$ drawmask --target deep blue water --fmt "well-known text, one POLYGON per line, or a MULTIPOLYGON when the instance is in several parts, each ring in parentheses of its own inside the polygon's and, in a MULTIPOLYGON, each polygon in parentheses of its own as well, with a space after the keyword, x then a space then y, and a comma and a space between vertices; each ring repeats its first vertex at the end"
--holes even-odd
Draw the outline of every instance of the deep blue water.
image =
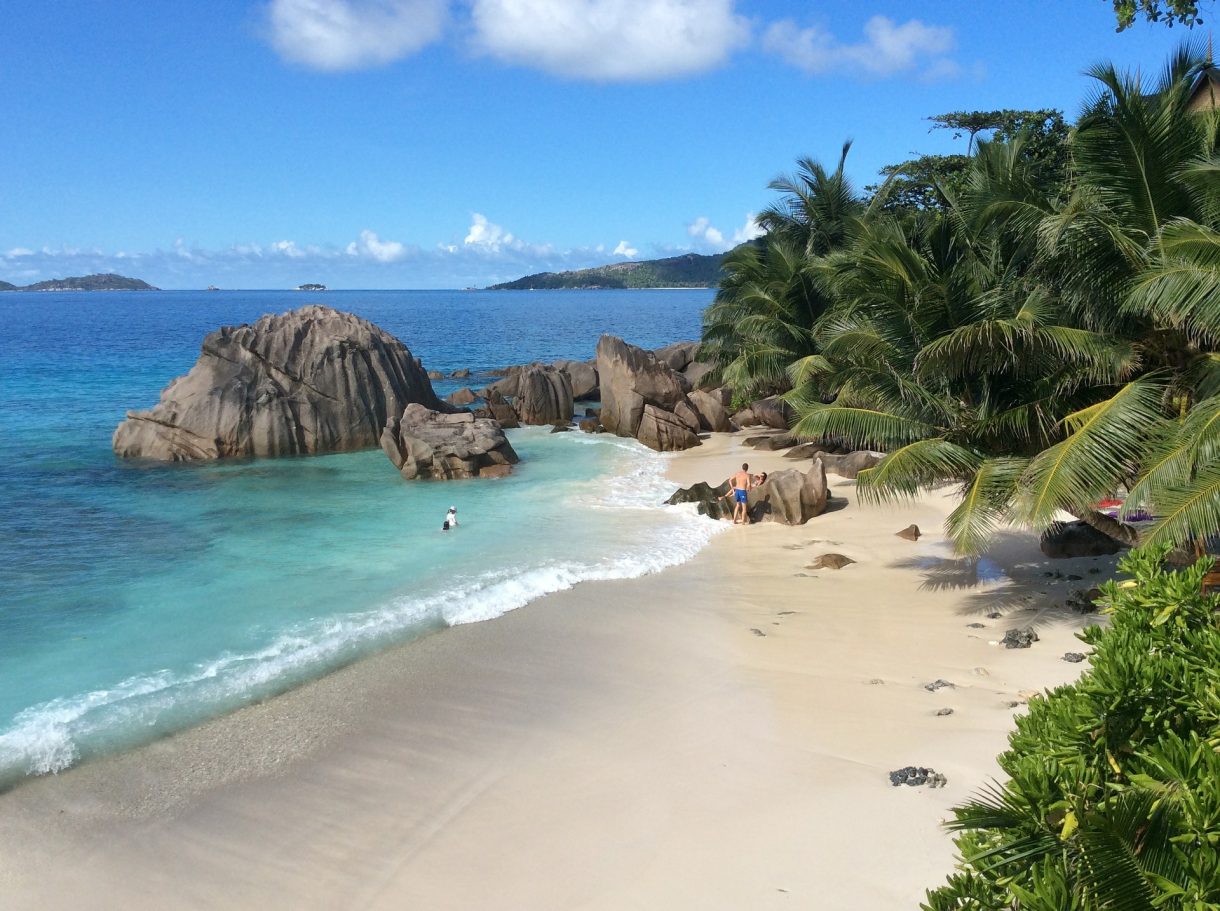
MULTIPOLYGON (((608 331, 648 348, 696 336, 710 291, 500 292, 299 292, 13 293, 0 295, 6 329, 0 344, 0 782, 65 767, 85 757, 139 743, 309 679, 372 650, 449 624, 487 619, 582 579, 626 577, 688 558, 712 532, 685 512, 655 506, 664 493, 663 458, 630 441, 525 428, 509 436, 524 461, 508 480, 441 483, 404 483, 380 451, 290 459, 150 467, 120 462, 111 454, 110 436, 126 410, 151 407, 168 381, 191 368, 204 335, 216 328, 315 302, 355 312, 400 337, 428 369, 482 371, 524 361, 591 357, 599 334, 608 331), (453 536, 438 532, 447 505, 458 505, 464 524, 453 536)), ((435 385, 442 396, 459 384, 446 380, 435 385)))

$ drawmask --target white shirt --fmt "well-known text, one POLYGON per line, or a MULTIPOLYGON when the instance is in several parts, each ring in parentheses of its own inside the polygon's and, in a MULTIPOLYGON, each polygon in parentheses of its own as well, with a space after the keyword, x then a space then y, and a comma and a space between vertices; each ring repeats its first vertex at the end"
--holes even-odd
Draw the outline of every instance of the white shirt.
POLYGON ((455 527, 459 524, 456 516, 456 512, 454 509, 450 509, 447 513, 445 521, 451 527, 455 527))

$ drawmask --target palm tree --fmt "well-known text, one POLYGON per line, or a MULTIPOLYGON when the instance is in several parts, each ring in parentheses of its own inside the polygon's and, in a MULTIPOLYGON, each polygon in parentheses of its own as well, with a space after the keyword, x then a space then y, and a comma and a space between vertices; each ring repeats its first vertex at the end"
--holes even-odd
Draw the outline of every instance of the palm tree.
POLYGON ((799 159, 797 173, 776 178, 769 186, 781 194, 779 200, 760 214, 757 221, 768 233, 758 242, 738 247, 727 256, 723 266, 725 275, 715 300, 705 314, 701 358, 714 364, 715 378, 732 387, 739 397, 773 394, 788 390, 787 367, 817 350, 813 330, 818 319, 833 305, 813 266, 818 258, 843 247, 868 213, 844 170, 850 142, 844 144, 836 169, 832 173, 810 158, 799 159))

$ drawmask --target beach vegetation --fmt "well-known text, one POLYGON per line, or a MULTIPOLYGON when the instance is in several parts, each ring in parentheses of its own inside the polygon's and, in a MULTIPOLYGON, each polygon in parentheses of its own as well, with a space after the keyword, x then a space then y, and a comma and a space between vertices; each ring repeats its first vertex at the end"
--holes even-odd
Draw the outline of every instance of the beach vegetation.
POLYGON ((1032 699, 998 762, 1008 781, 992 785, 956 809, 949 828, 957 832, 958 867, 944 885, 927 893, 924 911, 1047 911, 1109 909, 1196 911, 1220 907, 1220 628, 1217 596, 1201 593, 1210 558, 1182 570, 1165 570, 1166 546, 1151 546, 1131 552, 1119 566, 1131 581, 1106 583, 1102 590, 1110 625, 1088 627, 1079 637, 1092 648, 1089 668, 1077 681, 1032 699))
POLYGON ((877 467, 861 473, 857 486, 864 501, 888 502, 948 483, 960 485, 964 497, 945 528, 961 553, 978 553, 1004 524, 1044 529, 1066 512, 1131 545, 1139 539, 1134 528, 1097 510, 1099 500, 1127 494, 1126 513, 1151 512, 1161 518, 1145 539, 1176 544, 1196 542, 1220 529, 1220 469, 1215 468, 1214 418, 1220 408, 1220 111, 1197 103, 1201 86, 1216 77, 1210 59, 1188 44, 1175 53, 1155 85, 1104 64, 1088 71, 1097 88, 1069 133, 1063 119, 1050 111, 955 112, 935 118, 936 125, 969 136, 970 153, 960 171, 927 174, 921 190, 895 171, 868 201, 856 197, 842 171, 847 149, 833 173, 803 159, 797 176, 772 183, 782 199, 759 220, 769 231, 757 250, 726 262, 726 280, 704 319, 708 355, 736 394, 783 392, 796 411, 798 437, 838 439, 889 454, 877 467), (902 206, 887 205, 891 191, 905 195, 902 206))

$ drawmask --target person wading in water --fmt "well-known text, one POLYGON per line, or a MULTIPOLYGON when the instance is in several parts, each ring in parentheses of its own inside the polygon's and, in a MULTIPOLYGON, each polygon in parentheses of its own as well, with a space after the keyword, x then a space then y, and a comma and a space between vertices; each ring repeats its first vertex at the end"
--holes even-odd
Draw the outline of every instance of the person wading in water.
POLYGON ((733 524, 749 524, 747 509, 748 492, 753 487, 753 479, 749 472, 748 463, 743 463, 741 470, 733 475, 729 482, 731 489, 729 493, 725 495, 725 499, 732 497, 734 501, 733 524))

